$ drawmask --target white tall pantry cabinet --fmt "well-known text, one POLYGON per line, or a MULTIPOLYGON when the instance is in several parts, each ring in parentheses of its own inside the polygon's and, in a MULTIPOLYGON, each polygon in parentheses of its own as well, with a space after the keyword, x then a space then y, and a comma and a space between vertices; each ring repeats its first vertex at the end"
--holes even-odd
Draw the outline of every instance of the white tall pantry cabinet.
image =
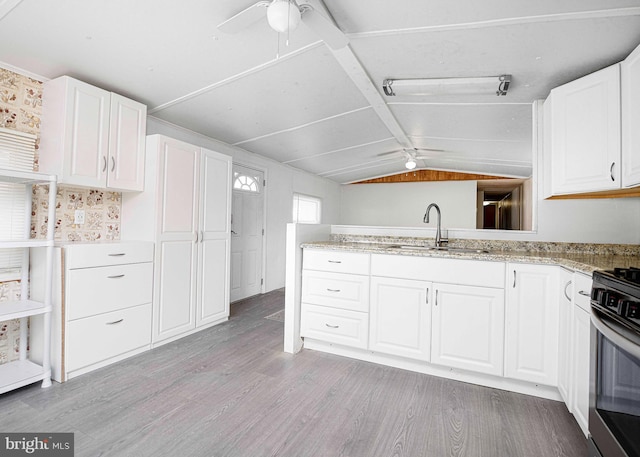
POLYGON ((160 135, 147 136, 145 191, 138 194, 123 194, 122 223, 122 237, 126 240, 149 240, 155 242, 155 261, 152 340, 155 346, 229 319, 229 283, 231 184, 232 162, 230 157, 160 135))

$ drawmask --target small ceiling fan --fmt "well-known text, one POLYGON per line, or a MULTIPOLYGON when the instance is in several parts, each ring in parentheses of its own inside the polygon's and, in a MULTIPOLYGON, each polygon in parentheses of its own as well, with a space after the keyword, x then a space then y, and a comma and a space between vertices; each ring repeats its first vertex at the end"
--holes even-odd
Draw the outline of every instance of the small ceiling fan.
POLYGON ((428 153, 436 153, 445 152, 444 150, 436 149, 429 149, 415 148, 411 149, 405 148, 405 149, 393 151, 383 153, 376 155, 379 157, 392 156, 396 156, 405 160, 405 167, 410 170, 414 169, 417 165, 416 160, 432 158, 433 154, 428 153))
POLYGON ((337 50, 345 47, 349 41, 345 34, 329 19, 321 14, 309 4, 297 4, 295 0, 266 0, 257 2, 218 25, 218 30, 231 34, 238 33, 245 28, 261 19, 266 15, 269 26, 279 33, 290 32, 296 29, 301 21, 307 26, 332 49, 337 50))

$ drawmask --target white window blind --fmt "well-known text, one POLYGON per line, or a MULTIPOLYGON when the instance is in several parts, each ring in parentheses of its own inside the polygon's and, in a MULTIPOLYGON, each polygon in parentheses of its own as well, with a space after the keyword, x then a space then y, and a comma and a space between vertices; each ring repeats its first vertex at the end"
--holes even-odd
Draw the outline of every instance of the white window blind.
POLYGON ((315 197, 294 193, 293 198, 293 222, 297 223, 320 224, 321 220, 321 199, 315 197))
MULTIPOLYGON (((23 240, 28 236, 28 229, 30 209, 27 205, 27 191, 24 185, 6 183, 0 182, 0 240, 4 241, 23 240)), ((9 170, 28 171, 33 171, 36 136, 0 127, 0 168, 9 170)), ((9 271, 19 270, 22 263, 23 251, 19 249, 0 249, 0 276, 5 277, 9 271)))

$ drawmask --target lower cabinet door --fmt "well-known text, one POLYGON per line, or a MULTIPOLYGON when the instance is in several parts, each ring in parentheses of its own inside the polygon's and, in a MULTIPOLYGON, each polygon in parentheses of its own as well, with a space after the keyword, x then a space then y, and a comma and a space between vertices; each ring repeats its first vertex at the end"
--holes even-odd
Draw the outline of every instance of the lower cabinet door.
POLYGON ((66 336, 66 356, 65 363, 67 372, 71 372, 151 344, 151 329, 149 323, 151 319, 151 303, 113 312, 75 320, 68 323, 66 336))
POLYGON ((371 280, 370 329, 369 350, 426 361, 430 359, 431 315, 430 293, 431 287, 431 282, 378 277, 373 276, 371 280))
POLYGON ((301 336, 338 344, 359 348, 366 349, 368 342, 368 313, 359 312, 302 303, 301 326, 301 336))
POLYGON ((578 306, 574 306, 573 328, 574 350, 574 362, 573 409, 573 414, 586 437, 588 431, 589 401, 590 359, 590 333, 591 325, 590 314, 578 306))
POLYGON ((503 372, 504 324, 504 290, 500 289, 442 284, 433 284, 434 297, 432 311, 433 327, 432 332, 431 363, 501 376, 503 372))

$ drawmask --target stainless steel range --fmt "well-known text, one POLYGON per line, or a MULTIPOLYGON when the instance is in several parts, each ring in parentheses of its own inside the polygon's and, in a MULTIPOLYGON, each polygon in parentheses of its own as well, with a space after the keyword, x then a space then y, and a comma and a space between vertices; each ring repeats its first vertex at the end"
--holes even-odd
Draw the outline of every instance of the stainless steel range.
POLYGON ((640 457, 640 268, 617 268, 611 271, 596 271, 593 275, 593 285, 591 297, 592 316, 591 343, 591 363, 589 429, 589 457, 640 457))

